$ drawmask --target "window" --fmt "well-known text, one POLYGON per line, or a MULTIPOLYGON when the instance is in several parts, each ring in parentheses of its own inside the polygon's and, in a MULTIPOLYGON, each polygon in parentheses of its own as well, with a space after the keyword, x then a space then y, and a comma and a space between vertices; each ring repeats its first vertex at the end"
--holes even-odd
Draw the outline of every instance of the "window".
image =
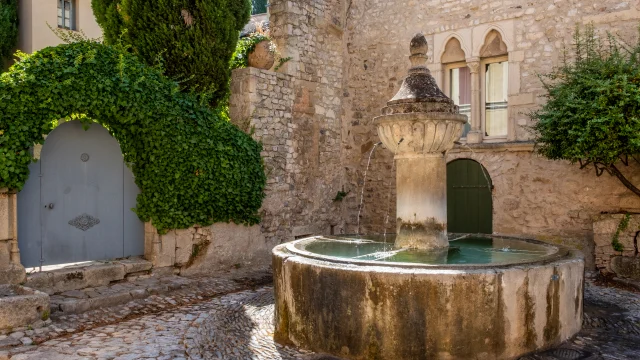
POLYGON ((441 62, 445 64, 445 80, 444 91, 459 107, 460 114, 467 116, 467 122, 464 127, 463 131, 462 138, 466 137, 471 128, 471 73, 465 62, 466 56, 460 42, 457 38, 453 37, 446 43, 445 50, 441 58, 441 62))
POLYGON ((75 30, 75 11, 74 0, 58 0, 58 7, 57 11, 58 23, 58 27, 70 30, 75 30))
POLYGON ((508 65, 507 61, 502 61, 485 64, 485 100, 484 129, 486 137, 503 137, 507 136, 508 122, 508 104, 507 100, 508 92, 508 65))
POLYGON ((466 65, 449 69, 449 92, 448 96, 453 100, 455 104, 459 106, 459 114, 467 116, 468 121, 465 125, 462 136, 464 139, 472 127, 469 123, 471 116, 471 74, 469 69, 466 65))
POLYGON ((267 13, 267 0, 252 0, 252 15, 262 14, 267 13))

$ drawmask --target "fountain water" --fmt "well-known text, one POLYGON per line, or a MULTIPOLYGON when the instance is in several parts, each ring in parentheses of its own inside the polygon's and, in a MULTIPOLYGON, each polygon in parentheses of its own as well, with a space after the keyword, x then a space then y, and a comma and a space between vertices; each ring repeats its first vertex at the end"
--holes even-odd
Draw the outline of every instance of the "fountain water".
POLYGON ((420 33, 411 40, 411 68, 399 91, 374 121, 381 141, 395 154, 397 199, 397 233, 391 237, 386 235, 312 237, 277 246, 273 251, 276 310, 276 341, 351 359, 512 359, 535 350, 556 345, 577 333, 581 327, 584 260, 579 252, 537 241, 496 236, 459 236, 450 240, 446 230, 446 165, 444 154, 460 137, 465 120, 451 100, 440 91, 426 66, 427 41, 420 33))
POLYGON ((364 193, 366 184, 367 174, 371 163, 371 159, 373 154, 377 147, 378 146, 382 144, 381 142, 375 144, 369 154, 368 159, 367 165, 364 174, 363 179, 363 183, 361 191, 361 196, 360 203, 358 208, 357 225, 357 234, 360 234, 360 219, 361 213, 364 203, 364 193))

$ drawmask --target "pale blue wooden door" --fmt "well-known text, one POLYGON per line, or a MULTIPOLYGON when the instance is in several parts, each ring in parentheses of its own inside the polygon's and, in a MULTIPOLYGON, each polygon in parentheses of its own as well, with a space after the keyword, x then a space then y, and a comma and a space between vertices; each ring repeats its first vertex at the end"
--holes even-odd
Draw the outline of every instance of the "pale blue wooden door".
POLYGON ((119 145, 103 126, 93 123, 86 132, 79 121, 72 121, 60 125, 49 135, 42 149, 38 175, 38 167, 32 164, 32 171, 28 183, 19 195, 19 231, 18 235, 23 264, 28 267, 94 260, 110 259, 143 254, 144 238, 143 225, 132 211, 138 191, 131 172, 124 164, 119 145), (35 217, 39 217, 39 229, 30 228, 37 224, 35 217), (33 193, 39 186, 39 200, 33 193), (39 179, 39 184, 35 184, 35 179, 39 179))

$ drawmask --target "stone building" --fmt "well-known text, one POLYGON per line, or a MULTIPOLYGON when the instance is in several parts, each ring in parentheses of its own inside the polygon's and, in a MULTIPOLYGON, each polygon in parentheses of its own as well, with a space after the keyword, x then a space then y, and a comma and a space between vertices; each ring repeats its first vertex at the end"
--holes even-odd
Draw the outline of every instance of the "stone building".
MULTIPOLYGON (((417 32, 425 33, 429 43, 429 67, 440 87, 455 100, 469 117, 469 127, 460 145, 448 154, 448 160, 469 159, 479 163, 491 186, 489 227, 493 233, 526 236, 579 248, 585 252, 589 267, 594 266, 593 217, 603 212, 638 211, 640 200, 614 178, 607 175, 596 177, 594 171, 564 162, 547 160, 537 155, 527 127, 531 122, 527 114, 544 102, 544 89, 537 75, 546 73, 559 63, 565 46, 570 45, 575 26, 593 23, 597 31, 608 31, 630 40, 635 39, 640 13, 640 1, 539 1, 535 2, 462 0, 398 1, 345 1, 273 0, 269 9, 273 37, 283 55, 293 57, 279 72, 292 77, 293 101, 285 106, 292 108, 288 133, 278 133, 288 155, 285 169, 292 181, 290 200, 282 202, 291 207, 288 227, 293 231, 288 238, 320 232, 327 233, 381 232, 395 229, 393 218, 395 211, 393 159, 390 151, 378 149, 372 154, 368 171, 369 155, 379 140, 372 120, 397 90, 409 66, 408 57, 409 39, 417 32), (349 193, 342 202, 333 201, 339 191, 349 193)), ((258 88, 266 72, 241 69, 244 74, 254 71, 258 88)), ((478 216, 477 211, 461 209, 455 216, 478 216)), ((640 176, 635 168, 627 168, 628 173, 636 184, 640 176)), ((472 176, 454 172, 448 182, 460 181, 454 177, 472 176)), ((274 92, 267 90, 262 101, 268 101, 274 92)), ((264 118, 253 117, 257 130, 264 118)))
MULTIPOLYGON (((429 44, 429 67, 440 88, 455 101, 470 119, 463 140, 446 155, 449 162, 450 230, 463 230, 532 237, 584 250, 589 268, 595 266, 594 218, 603 212, 640 211, 640 200, 616 179, 564 162, 547 160, 537 155, 527 126, 531 124, 527 113, 544 102, 544 89, 538 77, 559 64, 564 46, 570 43, 575 26, 593 23, 597 30, 611 32, 627 38, 635 37, 640 16, 640 1, 601 1, 543 0, 534 2, 463 0, 396 1, 392 0, 272 0, 268 9, 271 36, 282 56, 292 58, 276 71, 251 68, 234 70, 230 103, 232 120, 264 145, 263 153, 268 181, 260 226, 243 229, 224 224, 176 231, 160 237, 148 223, 144 233, 144 256, 157 267, 175 267, 186 274, 236 266, 269 266, 271 248, 280 243, 315 234, 368 233, 393 232, 395 228, 395 173, 392 153, 381 146, 372 120, 396 92, 408 68, 409 41, 416 32, 424 33, 429 44), (202 260, 191 260, 191 255, 205 243, 212 243, 202 260)), ((45 24, 56 24, 56 0, 36 1, 21 1, 21 49, 28 52, 59 43, 45 24)), ((0 195, 0 263, 19 265, 18 241, 21 218, 17 218, 15 195, 0 195)), ((100 36, 86 0, 77 0, 74 25, 92 37, 100 36)), ((600 235, 598 266, 605 269, 613 252, 600 235)), ((640 173, 635 167, 626 169, 633 182, 640 183, 640 173)), ((632 241, 626 241, 625 255, 635 256, 632 241)))

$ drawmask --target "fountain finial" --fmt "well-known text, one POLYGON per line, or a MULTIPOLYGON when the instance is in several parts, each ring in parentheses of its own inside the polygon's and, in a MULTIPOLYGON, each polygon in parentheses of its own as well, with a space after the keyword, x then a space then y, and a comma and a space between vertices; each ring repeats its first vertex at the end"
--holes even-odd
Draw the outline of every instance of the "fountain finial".
POLYGON ((412 39, 410 43, 410 57, 412 68, 425 67, 427 60, 428 43, 425 37, 422 33, 417 33, 412 39))
POLYGON ((457 109, 452 101, 440 90, 426 65, 428 58, 427 59, 428 44, 424 34, 418 33, 411 39, 410 46, 410 55, 411 67, 398 92, 388 103, 389 106, 382 110, 384 114, 403 112, 414 112, 418 110, 414 106, 409 108, 402 106, 399 108, 393 108, 393 105, 410 103, 422 105, 424 111, 436 111, 453 112, 457 113, 457 109), (439 109, 432 109, 426 110, 428 103, 440 103, 439 109))

